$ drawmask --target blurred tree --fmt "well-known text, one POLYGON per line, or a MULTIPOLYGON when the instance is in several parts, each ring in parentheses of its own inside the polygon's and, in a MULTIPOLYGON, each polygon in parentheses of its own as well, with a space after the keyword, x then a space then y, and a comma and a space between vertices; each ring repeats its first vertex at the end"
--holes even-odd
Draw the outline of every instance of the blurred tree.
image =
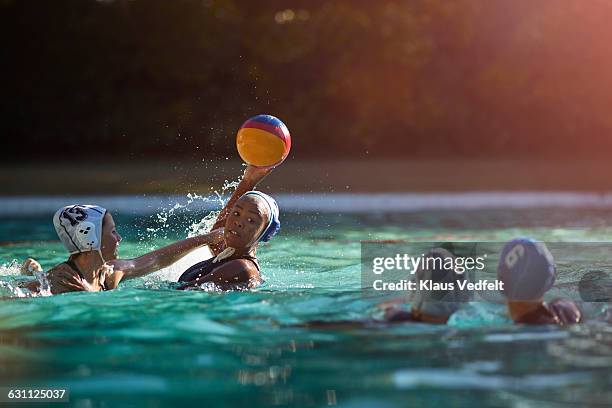
POLYGON ((560 155, 564 156, 606 154, 612 152, 612 120, 607 111, 612 93, 612 57, 607 48, 612 5, 604 0, 568 0, 560 4, 547 1, 457 0, 370 1, 366 0, 291 1, 202 0, 1 0, 0 23, 3 88, 1 133, 14 142, 7 152, 9 158, 74 156, 91 143, 99 156, 158 157, 173 155, 191 159, 234 154, 233 138, 239 125, 251 115, 264 112, 280 116, 289 126, 299 147, 293 152, 302 157, 327 155, 353 157, 393 155, 407 157, 560 155))

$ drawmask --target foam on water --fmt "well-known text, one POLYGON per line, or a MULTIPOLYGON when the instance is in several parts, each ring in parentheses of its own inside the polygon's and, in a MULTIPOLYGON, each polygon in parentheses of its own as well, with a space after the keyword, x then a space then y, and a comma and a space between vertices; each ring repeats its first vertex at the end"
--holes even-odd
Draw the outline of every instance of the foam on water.
POLYGON ((0 276, 16 276, 21 275, 21 264, 18 260, 14 259, 10 262, 5 264, 0 265, 0 276))
MULTIPOLYGON (((52 295, 49 282, 48 281, 45 272, 41 271, 35 271, 34 274, 35 279, 40 283, 40 290, 34 293, 26 289, 13 284, 9 281, 4 280, 0 280, 0 297, 13 297, 17 298, 34 297, 44 297, 52 295)), ((0 265, 0 277, 7 276, 12 276, 16 277, 21 275, 21 268, 17 261, 15 260, 6 265, 0 265)))
MULTIPOLYGON (((4 280, 0 280, 0 297, 28 297, 29 291, 22 289, 8 281, 4 280)), ((21 275, 20 264, 17 260, 13 260, 9 263, 0 265, 0 277, 6 276, 9 277, 15 277, 21 275)))

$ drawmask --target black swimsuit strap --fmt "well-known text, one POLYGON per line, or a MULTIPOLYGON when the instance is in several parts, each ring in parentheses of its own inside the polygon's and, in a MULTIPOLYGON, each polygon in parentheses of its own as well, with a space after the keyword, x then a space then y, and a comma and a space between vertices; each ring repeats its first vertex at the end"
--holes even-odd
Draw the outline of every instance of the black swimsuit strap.
MULTIPOLYGON (((243 259, 251 261, 256 267, 259 272, 260 270, 260 266, 259 266, 257 258, 247 254, 248 255, 244 255, 234 256, 224 259, 216 264, 213 264, 213 269, 227 262, 235 260, 239 260, 243 259)), ((215 257, 208 259, 208 261, 212 261, 215 257)))
POLYGON ((210 258, 206 260, 197 263, 193 265, 182 273, 178 280, 180 282, 188 282, 196 279, 199 277, 207 275, 213 272, 213 270, 228 262, 235 260, 243 259, 248 260, 253 263, 258 271, 260 271, 260 267, 258 263, 257 258, 250 255, 241 255, 239 256, 227 258, 216 263, 213 262, 214 258, 210 258))
POLYGON ((260 270, 260 268, 258 263, 257 258, 249 255, 245 255, 234 259, 246 259, 251 261, 256 267, 259 272, 260 270))
POLYGON ((75 263, 72 259, 68 259, 65 263, 67 265, 77 273, 81 279, 85 280, 85 278, 75 263))

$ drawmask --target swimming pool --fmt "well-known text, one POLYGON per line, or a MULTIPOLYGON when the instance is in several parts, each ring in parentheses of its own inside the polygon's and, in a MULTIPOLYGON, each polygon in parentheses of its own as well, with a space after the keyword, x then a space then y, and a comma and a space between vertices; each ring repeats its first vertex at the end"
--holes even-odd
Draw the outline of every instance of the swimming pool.
MULTIPOLYGON (((346 330, 312 330, 297 326, 307 320, 357 319, 372 315, 379 298, 363 296, 360 289, 360 240, 468 240, 503 241, 523 234, 554 241, 608 241, 612 235, 612 208, 556 208, 425 210, 340 214, 298 210, 284 215, 281 235, 259 251, 265 284, 252 292, 216 293, 174 291, 170 281, 177 270, 170 270, 122 284, 118 291, 90 294, 76 293, 44 298, 14 298, 6 287, 0 291, 0 383, 17 386, 55 386, 69 389, 72 406, 162 406, 186 402, 230 406, 291 406, 400 407, 442 403, 446 406, 539 406, 609 405, 612 400, 612 326, 596 319, 606 314, 607 303, 585 305, 591 322, 566 329, 512 325, 502 304, 480 302, 467 305, 445 326, 409 324, 346 330)), ((36 255, 46 269, 64 259, 64 251, 56 239, 48 215, 40 214, 27 217, 4 216, 0 225, 1 281, 14 285, 20 278, 10 260, 36 255)), ((168 216, 132 215, 116 216, 119 232, 124 235, 120 256, 131 257, 185 235, 188 228, 206 214, 200 210, 168 216)), ((560 274, 559 284, 571 284, 577 276, 560 274)))

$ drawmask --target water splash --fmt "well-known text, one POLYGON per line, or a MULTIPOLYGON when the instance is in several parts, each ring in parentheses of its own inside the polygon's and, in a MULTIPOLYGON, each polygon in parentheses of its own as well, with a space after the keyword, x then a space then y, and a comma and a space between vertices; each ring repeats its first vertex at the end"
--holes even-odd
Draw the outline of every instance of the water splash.
POLYGON ((39 283, 40 287, 39 292, 32 292, 26 288, 19 287, 17 282, 12 278, 17 277, 22 275, 21 269, 21 265, 17 260, 13 260, 9 263, 0 265, 0 277, 8 277, 10 280, 0 280, 0 296, 15 297, 20 298, 46 296, 51 296, 50 284, 47 279, 45 271, 34 271, 34 276, 39 283))
POLYGON ((189 214, 193 203, 198 202, 203 202, 207 204, 221 208, 225 205, 229 197, 235 190, 239 183, 240 179, 233 181, 225 180, 220 190, 214 190, 210 195, 206 196, 195 193, 187 193, 185 202, 177 202, 173 204, 168 208, 163 208, 158 212, 150 217, 148 222, 151 226, 146 227, 145 230, 138 233, 138 240, 143 250, 149 251, 155 248, 154 241, 161 239, 170 239, 171 233, 176 232, 187 237, 197 236, 209 232, 221 210, 212 210, 198 221, 188 218, 187 225, 184 229, 177 231, 177 227, 184 223, 180 222, 179 215, 189 214))
POLYGON ((229 286, 225 285, 218 285, 213 282, 205 282, 193 287, 186 288, 185 291, 195 291, 214 292, 218 293, 227 292, 245 292, 250 290, 251 288, 260 284, 260 281, 257 279, 252 279, 247 283, 245 284, 229 286))
POLYGON ((14 298, 16 297, 21 298, 26 297, 30 297, 29 291, 23 290, 17 286, 13 286, 10 282, 0 280, 0 297, 5 297, 14 298))
POLYGON ((199 221, 192 224, 187 228, 187 237, 192 237, 202 235, 210 231, 221 211, 212 211, 199 221))
POLYGON ((38 296, 50 296, 52 295, 49 281, 48 281, 46 272, 42 271, 35 271, 34 274, 35 277, 38 281, 40 285, 39 287, 38 296))
MULTIPOLYGON (((193 209, 195 203, 199 204, 206 203, 208 207, 214 207, 223 208, 239 183, 239 179, 234 181, 225 180, 223 186, 218 190, 213 191, 210 195, 206 196, 195 193, 187 193, 185 202, 176 202, 169 207, 160 211, 149 218, 149 224, 153 225, 138 233, 139 251, 146 252, 159 248, 159 239, 167 240, 178 236, 187 238, 205 234, 211 230, 221 210, 210 210, 204 217, 198 220, 190 213, 193 209)), ((174 264, 147 276, 144 282, 152 282, 156 284, 165 281, 176 281, 182 272, 192 265, 210 257, 212 252, 206 247, 202 247, 190 253, 174 264)))
POLYGON ((21 266, 20 262, 15 259, 12 260, 12 261, 7 264, 4 264, 0 265, 0 276, 17 276, 21 275, 21 266))
MULTIPOLYGON (((211 230, 221 210, 213 210, 198 222, 192 223, 187 229, 187 238, 204 234, 211 230)), ((235 191, 239 183, 239 180, 233 181, 225 180, 220 192, 218 191, 214 191, 214 197, 210 199, 217 203, 218 203, 220 208, 224 207, 227 201, 226 197, 235 191)))

